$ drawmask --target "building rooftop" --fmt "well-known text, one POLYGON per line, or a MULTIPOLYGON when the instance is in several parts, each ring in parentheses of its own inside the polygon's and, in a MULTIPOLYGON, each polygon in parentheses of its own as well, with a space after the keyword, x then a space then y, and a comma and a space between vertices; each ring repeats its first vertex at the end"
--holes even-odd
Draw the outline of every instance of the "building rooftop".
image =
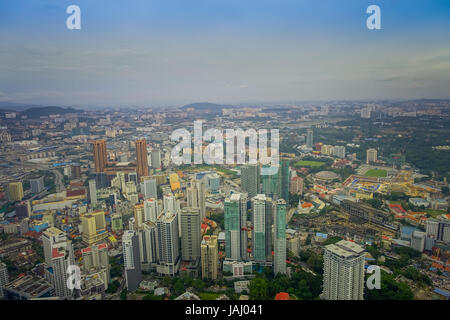
POLYGON ((329 251, 336 255, 346 258, 348 258, 354 256, 358 256, 362 253, 364 252, 364 248, 353 242, 345 240, 341 240, 335 244, 331 244, 326 246, 325 248, 329 251))
POLYGON ((4 289, 13 291, 18 293, 23 296, 30 298, 34 298, 39 297, 48 291, 52 289, 51 285, 44 279, 34 275, 26 275, 16 279, 5 286, 4 289))

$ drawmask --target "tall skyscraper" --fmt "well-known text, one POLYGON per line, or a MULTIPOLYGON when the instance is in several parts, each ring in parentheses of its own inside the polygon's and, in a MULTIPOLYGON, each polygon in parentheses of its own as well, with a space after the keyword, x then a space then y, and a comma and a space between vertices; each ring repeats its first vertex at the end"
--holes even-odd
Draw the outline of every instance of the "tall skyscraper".
POLYGON ((97 172, 99 173, 95 173, 95 180, 97 188, 100 189, 106 188, 110 185, 109 184, 106 173, 102 172, 97 172))
POLYGON ((91 204, 96 204, 97 202, 97 193, 96 182, 94 179, 90 179, 88 183, 89 183, 89 199, 91 204))
POLYGON ((187 199, 187 206, 190 207, 197 207, 198 209, 198 191, 194 183, 193 187, 191 183, 191 186, 186 189, 187 199))
POLYGON ((196 183, 196 187, 198 191, 198 206, 200 210, 200 220, 201 222, 205 219, 206 215, 206 186, 203 180, 197 180, 196 183))
POLYGON ((289 163, 289 159, 281 159, 281 198, 285 200, 287 202, 289 202, 290 188, 290 174, 289 163))
POLYGON ((247 218, 247 199, 246 194, 238 194, 232 194, 230 198, 225 199, 224 206, 225 234, 225 246, 227 259, 236 260, 247 260, 247 228, 246 224, 247 218))
POLYGON ((181 260, 180 257, 179 232, 178 225, 178 213, 167 211, 159 217, 157 221, 158 235, 159 260, 159 264, 156 271, 160 274, 164 274, 174 276, 178 272, 181 260))
POLYGON ((313 139, 314 141, 313 136, 313 131, 312 129, 308 129, 307 132, 306 142, 307 146, 311 148, 313 147, 313 142, 314 144, 313 139))
POLYGON ((366 163, 368 164, 372 163, 376 163, 377 161, 377 150, 372 148, 371 149, 367 149, 366 154, 366 163))
POLYGON ((135 144, 136 148, 136 165, 137 173, 139 177, 146 176, 148 176, 149 172, 148 168, 147 147, 146 140, 144 139, 138 139, 140 140, 136 140, 135 144))
MULTIPOLYGON (((281 175, 282 173, 279 166, 277 173, 270 175, 262 175, 261 179, 262 181, 262 188, 261 193, 265 194, 266 196, 271 197, 275 199, 278 199, 281 195, 281 181, 282 183, 281 175)), ((263 166, 266 168, 271 167, 268 165, 263 166)))
POLYGON ((218 265, 218 240, 217 236, 213 235, 214 236, 204 236, 201 245, 201 254, 202 276, 203 279, 209 279, 213 280, 217 279, 218 265))
POLYGON ((274 202, 273 209, 275 230, 274 231, 274 273, 275 275, 279 273, 286 274, 286 211, 286 202, 282 199, 281 199, 274 202))
POLYGON ((154 149, 151 152, 151 165, 153 169, 161 169, 161 155, 160 150, 154 149))
POLYGON ((139 242, 138 237, 135 231, 128 230, 124 232, 122 239, 125 276, 128 291, 136 291, 142 279, 139 242))
POLYGON ((195 261, 199 259, 201 255, 200 248, 202 239, 201 232, 200 212, 199 208, 194 208, 186 207, 181 210, 180 214, 181 228, 181 245, 182 261, 195 261))
POLYGON ((200 221, 202 222, 206 215, 206 183, 202 180, 192 180, 190 187, 186 188, 187 198, 187 206, 194 208, 199 208, 200 212, 200 221))
POLYGON ((241 167, 241 189, 248 194, 248 198, 252 198, 258 194, 260 189, 260 172, 258 164, 248 164, 241 167))
POLYGON ((342 240, 334 244, 325 246, 324 257, 323 292, 322 297, 327 300, 363 300, 364 278, 364 269, 365 253, 363 248, 355 243, 346 240, 342 240))
POLYGON ((104 172, 107 164, 107 158, 106 141, 104 140, 97 140, 93 142, 93 151, 95 167, 95 171, 98 172, 104 172))
POLYGON ((9 183, 9 200, 12 201, 20 201, 23 199, 24 195, 22 182, 18 181, 17 182, 13 182, 9 183))
POLYGON ((253 248, 253 257, 256 262, 264 262, 266 259, 266 241, 265 236, 266 230, 266 196, 263 194, 259 194, 252 199, 253 219, 253 234, 252 238, 253 248))

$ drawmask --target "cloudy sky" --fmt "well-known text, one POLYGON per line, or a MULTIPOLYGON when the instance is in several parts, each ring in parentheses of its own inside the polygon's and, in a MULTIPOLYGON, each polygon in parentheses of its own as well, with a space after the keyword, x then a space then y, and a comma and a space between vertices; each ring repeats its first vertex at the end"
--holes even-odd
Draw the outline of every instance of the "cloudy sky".
POLYGON ((178 105, 198 101, 229 103, 256 101, 403 98, 450 98, 450 0, 375 0, 371 1, 355 0, 121 0, 0 0, 0 100, 40 104, 116 106, 121 105, 178 105), (371 31, 366 28, 366 9, 371 3, 381 6, 381 30, 371 31), (67 30, 66 25, 66 7, 75 3, 81 7, 81 30, 67 30))

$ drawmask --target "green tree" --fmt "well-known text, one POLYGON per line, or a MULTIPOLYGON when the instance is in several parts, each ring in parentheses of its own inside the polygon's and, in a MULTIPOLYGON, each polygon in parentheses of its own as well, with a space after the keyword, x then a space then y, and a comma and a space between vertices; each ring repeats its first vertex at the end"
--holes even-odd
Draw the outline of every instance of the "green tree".
POLYGON ((121 300, 127 300, 127 293, 128 295, 127 289, 123 289, 121 292, 120 297, 121 300))
POLYGON ((177 296, 182 294, 183 293, 185 289, 183 281, 181 278, 177 278, 177 279, 173 287, 174 288, 174 292, 177 296))
POLYGON ((268 283, 265 279, 260 277, 256 277, 250 281, 249 287, 250 293, 250 298, 254 300, 266 300, 269 298, 268 295, 268 283))

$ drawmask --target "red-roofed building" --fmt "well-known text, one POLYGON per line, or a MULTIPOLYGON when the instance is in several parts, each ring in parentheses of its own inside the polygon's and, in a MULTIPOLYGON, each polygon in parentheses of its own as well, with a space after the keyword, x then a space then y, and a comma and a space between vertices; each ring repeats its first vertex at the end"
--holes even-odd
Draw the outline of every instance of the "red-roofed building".
POLYGON ((289 293, 285 292, 280 292, 276 294, 275 299, 276 300, 290 300, 289 293))
POLYGON ((52 251, 52 258, 59 258, 64 256, 64 253, 60 252, 59 252, 58 248, 53 248, 52 251))
POLYGON ((400 204, 389 204, 389 208, 397 215, 406 215, 407 212, 406 211, 400 204))

